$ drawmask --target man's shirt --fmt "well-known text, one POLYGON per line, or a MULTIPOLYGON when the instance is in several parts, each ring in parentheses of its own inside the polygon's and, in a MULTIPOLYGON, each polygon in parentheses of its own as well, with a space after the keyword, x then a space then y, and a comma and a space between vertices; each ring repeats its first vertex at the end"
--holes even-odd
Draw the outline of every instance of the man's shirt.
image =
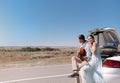
POLYGON ((80 46, 84 48, 86 52, 86 55, 88 58, 89 61, 92 55, 90 48, 90 46, 89 46, 87 41, 85 42, 80 46))

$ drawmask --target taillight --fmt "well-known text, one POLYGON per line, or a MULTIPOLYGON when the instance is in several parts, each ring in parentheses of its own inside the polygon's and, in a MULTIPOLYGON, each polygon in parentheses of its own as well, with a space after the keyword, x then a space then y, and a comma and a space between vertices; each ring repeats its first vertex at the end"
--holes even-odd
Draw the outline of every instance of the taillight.
POLYGON ((120 67, 120 61, 111 60, 107 60, 107 58, 103 63, 103 67, 120 67))

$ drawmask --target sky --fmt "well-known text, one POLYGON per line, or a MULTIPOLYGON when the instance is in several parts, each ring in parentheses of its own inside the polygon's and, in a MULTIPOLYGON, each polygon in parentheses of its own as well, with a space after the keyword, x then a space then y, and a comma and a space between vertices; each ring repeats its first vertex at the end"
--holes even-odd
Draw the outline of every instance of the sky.
POLYGON ((83 34, 86 36, 88 35, 88 31, 96 28, 109 27, 114 28, 119 34, 120 32, 120 0, 0 0, 0 46, 78 46, 79 44, 77 38, 79 34, 83 34))

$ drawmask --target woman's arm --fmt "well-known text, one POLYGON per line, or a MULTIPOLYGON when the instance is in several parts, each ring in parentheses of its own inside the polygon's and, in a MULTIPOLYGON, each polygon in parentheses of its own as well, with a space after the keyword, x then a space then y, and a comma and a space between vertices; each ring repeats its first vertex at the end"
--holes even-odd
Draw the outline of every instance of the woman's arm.
POLYGON ((95 41, 92 46, 91 52, 93 53, 91 54, 95 54, 96 52, 97 43, 95 41))

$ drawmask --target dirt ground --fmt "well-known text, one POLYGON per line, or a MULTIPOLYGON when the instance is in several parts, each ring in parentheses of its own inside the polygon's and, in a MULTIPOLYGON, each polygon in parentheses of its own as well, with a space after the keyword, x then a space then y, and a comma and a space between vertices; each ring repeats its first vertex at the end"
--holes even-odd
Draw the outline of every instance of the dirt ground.
POLYGON ((51 65, 62 64, 71 63, 71 57, 75 55, 76 55, 76 53, 77 47, 1 47, 0 50, 0 68, 4 68, 19 67, 25 67, 30 66, 28 67, 35 66, 42 66, 51 65))

